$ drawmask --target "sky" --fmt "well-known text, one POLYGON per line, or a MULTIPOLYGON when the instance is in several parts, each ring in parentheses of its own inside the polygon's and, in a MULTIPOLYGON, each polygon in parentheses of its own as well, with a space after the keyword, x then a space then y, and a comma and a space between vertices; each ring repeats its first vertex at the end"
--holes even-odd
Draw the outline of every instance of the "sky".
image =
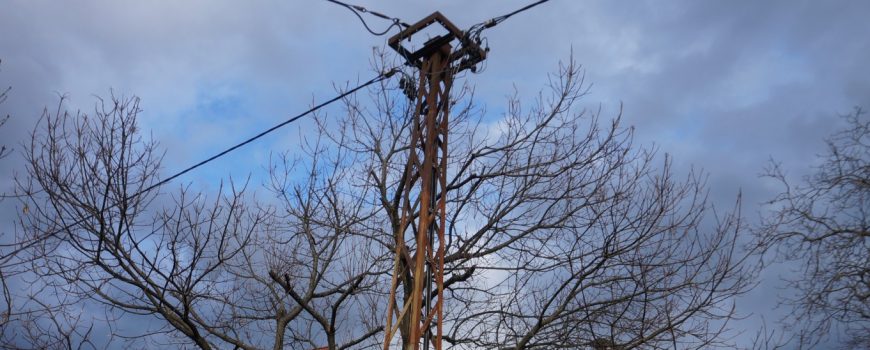
MULTIPOLYGON (((870 20, 870 1, 632 1, 554 0, 511 18, 484 33, 491 50, 482 73, 465 75, 462 80, 476 87, 478 99, 495 119, 510 94, 532 100, 561 62, 572 58, 583 67, 592 90, 582 103, 608 119, 623 109, 623 124, 635 126, 637 144, 656 147, 674 157, 677 172, 702 169, 708 173, 711 201, 718 207, 730 209, 738 193, 743 193, 743 214, 752 222, 767 209, 760 204, 782 189, 774 182, 758 177, 773 158, 795 179, 810 172, 824 149, 824 138, 845 125, 840 117, 859 105, 870 109, 870 20)), ((18 150, 44 109, 55 109, 60 95, 67 95, 66 109, 92 111, 96 96, 140 96, 140 123, 167 152, 163 168, 172 173, 334 95, 336 86, 354 85, 372 77, 372 51, 386 47, 386 37, 371 36, 350 11, 325 1, 80 1, 74 2, 4 1, 0 19, 0 87, 13 87, 0 112, 12 117, 0 131, 0 140, 18 150)), ((425 2, 354 0, 355 4, 412 22, 438 10, 461 29, 520 7, 531 1, 484 0, 470 1, 449 0, 425 2)), ((308 122, 303 120, 181 179, 211 187, 215 178, 262 173, 270 152, 280 151, 297 141, 308 122)), ((782 284, 778 280, 791 266, 776 266, 763 272, 759 287, 738 301, 738 311, 749 317, 733 325, 753 333, 763 316, 769 322, 783 312, 774 308, 782 284)), ((0 162, 0 191, 9 191, 13 174, 22 172, 18 154, 0 162)), ((374 28, 385 28, 389 22, 365 16, 374 28)), ((9 203, 4 203, 3 220, 9 221, 9 203)), ((325 113, 340 113, 336 105, 325 113)))

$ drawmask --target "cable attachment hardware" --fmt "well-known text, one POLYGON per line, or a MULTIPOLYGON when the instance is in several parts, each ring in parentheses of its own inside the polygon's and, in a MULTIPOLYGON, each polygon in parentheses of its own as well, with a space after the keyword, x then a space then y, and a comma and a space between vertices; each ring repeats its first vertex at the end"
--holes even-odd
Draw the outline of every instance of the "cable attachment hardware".
POLYGON ((412 78, 406 74, 403 74, 399 82, 399 86, 403 93, 408 99, 412 101, 416 100, 417 95, 416 91, 417 87, 417 82, 412 78))
POLYGON ((447 45, 458 48, 451 52, 448 58, 449 62, 459 62, 454 73, 470 68, 486 58, 486 51, 480 48, 479 41, 471 40, 467 33, 460 30, 451 22, 439 12, 437 11, 405 29, 388 40, 388 45, 395 50, 406 60, 406 64, 421 69, 423 59, 447 45), (412 51, 401 44, 404 39, 409 39, 415 34, 436 23, 446 30, 445 34, 436 36, 425 42, 422 48, 412 51))
POLYGON ((396 73, 402 71, 397 67, 395 67, 388 70, 382 72, 384 79, 389 78, 396 74, 396 73))

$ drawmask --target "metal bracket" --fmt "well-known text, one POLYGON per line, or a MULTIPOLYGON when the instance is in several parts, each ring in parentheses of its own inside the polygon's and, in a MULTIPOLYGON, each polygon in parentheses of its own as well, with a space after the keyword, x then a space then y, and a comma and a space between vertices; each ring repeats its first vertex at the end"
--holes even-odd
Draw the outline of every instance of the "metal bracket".
POLYGON ((460 44, 458 48, 450 54, 449 60, 451 64, 456 61, 460 61, 456 72, 472 67, 486 58, 486 51, 482 49, 478 43, 471 39, 461 30, 440 13, 437 11, 400 32, 389 39, 388 45, 395 50, 406 60, 406 64, 418 68, 422 68, 423 57, 428 57, 443 46, 457 40, 460 44), (407 39, 429 26, 436 23, 441 25, 448 33, 435 37, 426 42, 422 48, 412 51, 401 44, 402 40, 407 39))

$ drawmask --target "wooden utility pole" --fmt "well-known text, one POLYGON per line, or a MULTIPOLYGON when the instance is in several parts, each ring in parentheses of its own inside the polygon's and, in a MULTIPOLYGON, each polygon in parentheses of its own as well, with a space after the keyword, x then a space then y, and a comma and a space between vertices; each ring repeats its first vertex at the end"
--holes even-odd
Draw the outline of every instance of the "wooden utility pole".
POLYGON ((446 249, 445 230, 446 180, 450 99, 449 95, 455 74, 485 59, 486 51, 437 11, 389 39, 389 45, 405 58, 407 64, 419 70, 418 85, 415 93, 410 93, 409 97, 417 101, 411 123, 410 152, 399 190, 404 194, 400 225, 395 238, 395 262, 387 311, 384 350, 388 350, 396 332, 400 330, 402 346, 405 350, 415 350, 428 349, 431 342, 436 350, 441 350, 443 318, 444 256, 446 249), (438 23, 447 33, 430 39, 414 52, 406 48, 401 43, 425 28, 438 23), (402 306, 398 303, 399 285, 402 285, 402 306), (416 226, 412 221, 416 215, 418 220, 416 226), (412 234, 412 239, 406 239, 406 234, 412 234), (419 189, 414 188, 419 181, 419 189), (415 242, 410 247, 408 241, 415 242))

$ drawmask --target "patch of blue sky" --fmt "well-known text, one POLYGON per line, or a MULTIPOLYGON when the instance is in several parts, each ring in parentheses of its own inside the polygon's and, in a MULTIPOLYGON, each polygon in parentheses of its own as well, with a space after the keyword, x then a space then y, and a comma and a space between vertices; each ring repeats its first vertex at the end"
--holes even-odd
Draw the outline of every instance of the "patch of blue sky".
MULTIPOLYGON (((243 82, 198 83, 193 101, 186 107, 176 111, 171 119, 184 120, 184 122, 172 125, 150 125, 153 129, 144 132, 151 132, 165 154, 161 176, 165 178, 185 168, 209 157, 257 133, 263 122, 255 116, 257 112, 256 104, 252 101, 255 91, 243 82)), ((179 184, 196 183, 195 189, 216 189, 221 182, 231 178, 241 182, 256 170, 250 156, 255 147, 249 147, 236 150, 180 178, 177 184, 169 185, 176 188, 179 184)))

